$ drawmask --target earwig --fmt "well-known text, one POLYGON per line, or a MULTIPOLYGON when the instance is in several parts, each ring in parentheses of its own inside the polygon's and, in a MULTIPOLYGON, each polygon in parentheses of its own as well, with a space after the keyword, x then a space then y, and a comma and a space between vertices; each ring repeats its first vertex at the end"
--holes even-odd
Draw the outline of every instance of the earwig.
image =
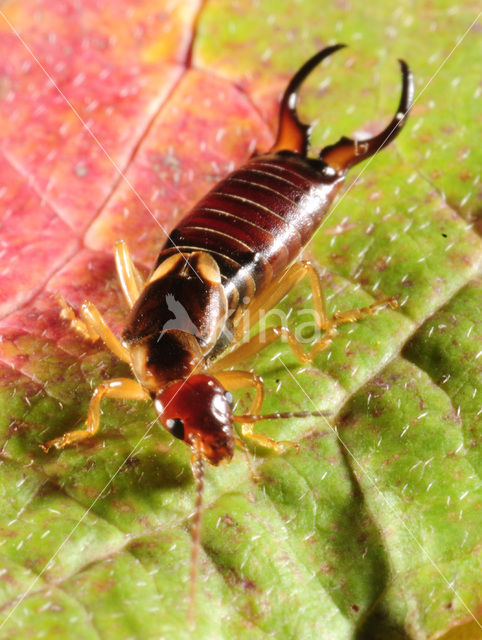
POLYGON ((160 422, 174 437, 182 440, 191 447, 191 466, 197 489, 195 512, 191 530, 192 537, 190 613, 193 617, 199 552, 205 461, 213 465, 232 460, 236 443, 242 444, 232 425, 239 422, 241 437, 280 453, 295 443, 279 442, 253 430, 253 425, 260 420, 325 414, 314 412, 260 414, 264 393, 263 380, 255 373, 231 368, 278 339, 285 338, 298 360, 308 362, 331 344, 339 324, 353 322, 386 307, 397 307, 393 298, 378 301, 365 308, 327 315, 319 273, 310 262, 296 259, 319 226, 351 167, 377 153, 399 134, 412 103, 413 79, 407 64, 401 60, 402 90, 397 112, 388 126, 378 135, 359 142, 346 137, 320 151, 319 157, 307 157, 311 128, 299 121, 296 110, 299 86, 321 61, 344 46, 340 44, 325 48, 306 62, 290 81, 281 101, 278 134, 270 152, 256 155, 220 182, 185 216, 168 237, 146 282, 134 265, 124 241, 115 244, 116 265, 121 287, 130 310, 120 341, 114 335, 92 302, 83 302, 78 318, 63 299, 61 315, 84 337, 93 340, 101 339, 114 354, 129 364, 136 379, 118 378, 101 383, 93 392, 84 429, 74 430, 41 445, 43 450, 58 449, 94 436, 99 428, 102 397, 152 400, 160 422), (283 326, 270 328, 240 344, 243 338, 259 319, 262 311, 274 307, 306 275, 310 279, 314 308, 322 336, 307 353, 290 329, 283 326), (234 416, 232 390, 252 387, 255 393, 247 416, 234 416))

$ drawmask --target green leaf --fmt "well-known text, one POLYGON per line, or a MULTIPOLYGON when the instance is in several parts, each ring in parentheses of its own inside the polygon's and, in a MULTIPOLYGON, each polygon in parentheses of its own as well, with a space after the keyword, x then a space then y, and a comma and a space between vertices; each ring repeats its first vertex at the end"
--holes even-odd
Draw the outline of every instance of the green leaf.
MULTIPOLYGON (((443 2, 386 4, 297 2, 126 2, 82 5, 28 0, 3 4, 0 25, 0 189, 3 240, 0 258, 0 409, 2 507, 0 517, 0 638, 185 638, 408 639, 481 637, 475 617, 480 610, 480 357, 481 243, 477 232, 478 144, 476 7, 443 2), (415 75, 416 99, 406 127, 394 144, 353 172, 348 185, 307 250, 322 274, 329 312, 365 306, 379 296, 397 296, 401 307, 341 327, 333 344, 309 365, 300 365, 286 344, 273 345, 244 364, 264 377, 267 395, 262 411, 329 410, 332 417, 263 422, 256 428, 276 439, 297 442, 301 449, 276 456, 259 447, 249 453, 259 481, 255 482, 241 451, 228 466, 207 469, 196 630, 187 621, 191 543, 189 525, 195 495, 187 447, 162 429, 150 404, 104 400, 101 431, 93 440, 44 456, 38 445, 73 428, 84 420, 93 387, 107 378, 130 375, 128 368, 102 347, 85 342, 59 318, 58 294, 77 309, 85 298, 93 301, 116 333, 121 333, 126 311, 115 275, 112 244, 123 237, 141 269, 149 270, 168 231, 213 184, 257 150, 269 149, 276 128, 277 100, 288 79, 313 52, 336 41, 350 45, 316 70, 301 93, 300 110, 306 123, 317 120, 312 150, 355 132, 376 133, 389 121, 398 99, 400 80, 396 58, 407 59, 415 75)), ((278 307, 310 345, 317 338, 309 327, 310 289, 301 282, 278 307)), ((249 394, 239 394, 239 411, 246 407, 249 394)))

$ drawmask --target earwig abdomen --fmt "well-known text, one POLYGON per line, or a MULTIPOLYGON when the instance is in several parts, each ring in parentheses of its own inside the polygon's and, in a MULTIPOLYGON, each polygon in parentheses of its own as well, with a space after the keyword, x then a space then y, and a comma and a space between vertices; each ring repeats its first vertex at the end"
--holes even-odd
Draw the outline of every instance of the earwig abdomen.
POLYGON ((219 266, 228 301, 230 315, 234 312, 243 300, 251 299, 265 288, 288 266, 317 229, 343 182, 344 172, 336 172, 323 161, 309 158, 287 151, 255 157, 219 183, 201 200, 172 232, 158 259, 155 267, 174 251, 190 252, 200 250, 211 254, 219 266))
POLYGON ((411 74, 405 62, 400 61, 402 73, 402 91, 397 111, 389 125, 375 137, 359 143, 343 136, 336 144, 323 148, 318 158, 307 157, 310 128, 299 121, 296 111, 297 91, 303 80, 320 61, 344 45, 335 45, 320 52, 307 61, 289 83, 281 103, 279 128, 276 142, 269 153, 255 156, 220 182, 187 214, 173 231, 160 253, 154 267, 154 271, 170 256, 177 252, 187 254, 198 251, 211 255, 218 266, 228 305, 228 320, 241 307, 245 307, 255 296, 259 296, 293 261, 319 226, 344 181, 347 171, 356 164, 372 155, 387 145, 400 132, 413 95, 413 84, 411 74))

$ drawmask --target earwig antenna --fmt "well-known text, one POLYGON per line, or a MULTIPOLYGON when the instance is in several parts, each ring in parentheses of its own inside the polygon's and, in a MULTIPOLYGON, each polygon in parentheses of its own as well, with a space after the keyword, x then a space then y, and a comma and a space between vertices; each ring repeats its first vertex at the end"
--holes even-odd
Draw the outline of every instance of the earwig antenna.
POLYGON ((235 415, 233 415, 233 420, 237 422, 248 423, 252 423, 264 420, 299 418, 316 417, 325 417, 333 414, 330 412, 325 412, 315 411, 311 412, 307 411, 301 412, 290 412, 266 414, 235 415))
POLYGON ((258 474, 254 468, 252 462, 248 448, 245 442, 239 437, 235 437, 235 442, 242 450, 246 459, 246 460, 253 483, 257 484, 260 479, 258 474))
POLYGON ((191 628, 195 628, 197 585, 201 528, 203 509, 204 469, 204 462, 198 449, 193 446, 193 452, 191 458, 191 469, 196 485, 196 496, 193 519, 191 529, 192 546, 191 551, 190 576, 190 589, 188 618, 191 628))

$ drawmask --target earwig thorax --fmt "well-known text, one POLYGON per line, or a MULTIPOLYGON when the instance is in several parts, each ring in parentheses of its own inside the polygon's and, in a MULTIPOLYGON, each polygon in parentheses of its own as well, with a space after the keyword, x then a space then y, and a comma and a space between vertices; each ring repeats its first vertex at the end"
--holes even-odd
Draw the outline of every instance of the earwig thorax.
POLYGON ((139 342, 129 345, 129 349, 132 370, 138 381, 150 392, 155 392, 165 387, 175 380, 183 379, 189 376, 202 361, 203 357, 202 351, 197 340, 191 333, 174 330, 170 330, 162 335, 152 335, 139 342))
POLYGON ((222 285, 219 267, 214 259, 207 253, 195 252, 172 256, 154 270, 129 314, 122 336, 123 342, 127 347, 152 336, 161 336, 170 330, 176 330, 195 336, 204 352, 208 351, 215 343, 226 320, 227 312, 226 296, 222 285))
POLYGON ((186 378, 200 366, 217 341, 226 323, 227 313, 227 300, 221 281, 219 267, 209 253, 193 252, 189 254, 176 254, 155 268, 130 312, 122 336, 123 346, 129 350, 133 372, 140 383, 151 392, 163 389, 174 381, 186 378))

